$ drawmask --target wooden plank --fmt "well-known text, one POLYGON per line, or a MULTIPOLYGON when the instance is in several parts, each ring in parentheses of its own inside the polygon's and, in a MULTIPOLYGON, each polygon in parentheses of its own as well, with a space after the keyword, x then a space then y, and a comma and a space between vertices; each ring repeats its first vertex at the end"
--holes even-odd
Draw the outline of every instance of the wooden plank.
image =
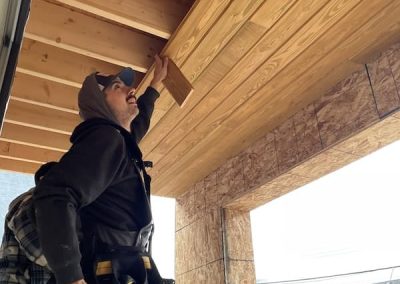
POLYGON ((2 157, 0 157, 0 169, 2 170, 21 173, 33 174, 38 170, 41 165, 41 164, 29 162, 15 160, 9 159, 2 157))
POLYGON ((7 108, 5 118, 8 121, 12 121, 16 124, 26 125, 32 127, 65 134, 70 135, 75 127, 81 122, 81 120, 78 114, 57 110, 11 99, 7 108))
MULTIPOLYGON (((270 24, 266 25, 264 32, 266 32, 247 53, 243 58, 237 58, 238 62, 231 63, 223 78, 215 82, 209 83, 207 82, 213 79, 208 76, 207 81, 203 80, 194 83, 194 88, 198 91, 193 98, 193 103, 198 103, 198 105, 192 105, 190 101, 186 109, 190 110, 189 106, 194 109, 185 112, 181 114, 176 110, 168 115, 168 120, 164 118, 165 123, 160 124, 157 128, 157 132, 151 132, 144 138, 142 150, 147 154, 151 152, 155 148, 157 141, 159 145, 156 150, 157 154, 164 155, 170 151, 197 123, 209 115, 211 109, 219 104, 223 104, 231 92, 235 91, 242 83, 242 81, 249 77, 262 63, 274 54, 279 48, 283 44, 299 30, 327 1, 302 1, 293 5, 293 2, 288 2, 282 7, 282 2, 277 2, 270 5, 268 1, 250 20, 250 22, 261 23, 260 18, 269 19, 269 17, 279 22, 274 25, 275 21, 267 20, 270 24), (164 137, 161 141, 155 137, 164 137)), ((221 70, 221 65, 217 57, 217 64, 209 66, 217 70, 221 70)), ((206 73, 220 73, 212 69, 206 73)), ((224 56, 225 50, 220 54, 224 56)), ((234 52, 227 52, 230 55, 234 52)))
MULTIPOLYGON (((219 0, 209 1, 197 0, 193 5, 191 9, 177 30, 169 40, 161 53, 162 56, 167 56, 176 62, 178 66, 186 59, 197 46, 209 29, 213 26, 215 22, 225 10, 232 0, 219 0)), ((155 107, 154 113, 161 119, 164 114, 171 106, 174 102, 173 98, 162 92, 162 95, 155 107)), ((138 94, 142 94, 150 83, 154 69, 154 65, 152 65, 138 88, 138 94)), ((156 125, 158 121, 153 116, 152 125, 156 125)))
MULTIPOLYGON (((367 20, 371 10, 377 12, 384 6, 388 4, 380 1, 371 1, 360 7, 347 16, 340 26, 335 30, 339 34, 345 32, 350 35, 354 28, 349 30, 348 24, 356 22, 361 28, 344 42, 341 37, 337 38, 331 34, 325 37, 326 45, 333 41, 333 47, 336 43, 332 39, 339 40, 339 46, 330 50, 337 56, 328 55, 324 57, 325 61, 324 64, 317 64, 321 68, 312 69, 296 79, 300 82, 305 83, 311 78, 318 81, 317 73, 322 78, 327 75, 331 67, 326 68, 334 63, 338 64, 360 50, 366 49, 368 45, 378 40, 388 33, 395 33, 399 31, 398 15, 400 8, 398 3, 391 3, 391 5, 368 22, 363 24, 361 18, 367 20), (337 53, 338 48, 343 50, 339 53, 337 53)), ((296 103, 290 102, 279 96, 274 92, 267 96, 259 96, 266 93, 266 89, 271 86, 266 85, 263 89, 259 90, 259 94, 258 98, 265 98, 265 101, 258 99, 257 102, 260 106, 268 100, 271 104, 268 109, 261 109, 249 117, 249 113, 243 113, 238 117, 221 126, 218 131, 225 134, 224 141, 228 141, 237 137, 246 137, 249 139, 240 141, 234 145, 229 146, 235 149, 230 154, 238 151, 248 142, 261 133, 272 127, 264 123, 266 118, 273 119, 277 116, 272 116, 267 110, 279 109, 278 101, 284 102, 285 105, 292 104, 296 105, 296 103), (234 127, 234 123, 239 121, 240 118, 243 122, 238 124, 234 127), (249 125, 252 125, 251 130, 249 125)), ((220 158, 229 154, 223 149, 227 147, 214 138, 221 136, 217 135, 213 135, 207 136, 211 139, 204 140, 201 147, 196 147, 196 152, 186 156, 182 163, 187 162, 186 158, 194 160, 194 155, 202 156, 202 161, 207 161, 207 167, 210 168, 210 165, 217 163, 214 157, 220 158), (212 144, 212 148, 208 147, 205 153, 204 146, 212 144)), ((184 177, 178 177, 177 175, 173 178, 177 183, 173 182, 164 186, 156 185, 156 190, 167 192, 176 186, 178 190, 172 193, 177 194, 186 187, 189 180, 184 177)), ((196 165, 196 171, 193 171, 194 165, 186 164, 185 171, 186 177, 193 173, 196 179, 204 173, 205 165, 196 165)), ((296 98, 302 93, 302 90, 297 90, 294 94, 289 94, 296 98)), ((308 60, 309 56, 302 59, 308 60)), ((294 70, 293 65, 290 70, 294 70)), ((254 104, 254 100, 250 102, 254 104)), ((289 111, 286 115, 290 115, 289 111)))
POLYGON ((27 102, 65 111, 67 111, 78 114, 77 96, 80 89, 74 87, 47 80, 37 77, 17 72, 14 77, 11 95, 11 100, 18 100, 27 102))
POLYGON ((76 88, 80 88, 82 83, 86 76, 96 71, 111 74, 115 74, 121 70, 121 67, 116 65, 105 62, 48 45, 32 40, 25 38, 21 50, 18 61, 17 72, 68 85, 76 88))
POLYGON ((166 0, 154 0, 150 1, 146 0, 124 0, 120 1, 98 0, 58 0, 56 1, 107 19, 154 35, 163 38, 168 39, 178 26, 181 21, 189 10, 190 6, 180 1, 174 0, 164 1, 166 0))
POLYGON ((58 161, 65 152, 56 151, 45 149, 38 148, 30 146, 18 144, 10 142, 4 141, 0 137, 0 155, 6 157, 10 159, 17 159, 21 160, 32 161, 36 163, 40 163, 52 161, 58 161))
MULTIPOLYGON (((210 133, 210 129, 215 129, 221 125, 227 128, 228 126, 222 122, 238 109, 244 103, 248 104, 248 101, 257 90, 269 81, 299 55, 328 30, 345 15, 357 5, 360 1, 347 1, 340 0, 330 2, 325 6, 313 17, 282 46, 257 69, 251 71, 253 75, 244 81, 239 80, 239 86, 232 91, 225 83, 221 91, 229 94, 229 100, 225 94, 224 102, 220 104, 211 112, 207 115, 203 121, 197 121, 197 125, 192 123, 191 127, 186 129, 187 136, 178 140, 179 146, 173 148, 163 159, 156 164, 158 170, 163 172, 171 167, 172 157, 178 157, 178 160, 188 152, 195 145, 201 142, 210 133), (193 129, 189 133, 189 129, 193 129)), ((246 67, 243 64, 240 69, 239 76, 246 67)), ((167 144, 166 139, 162 143, 163 146, 167 144)), ((172 142, 176 144, 175 138, 172 142)))
POLYGON ((47 149, 52 150, 64 152, 68 150, 71 145, 69 141, 70 135, 62 134, 39 129, 11 123, 4 119, 4 122, 0 138, 2 138, 2 141, 13 142, 19 144, 47 149))
POLYGON ((194 91, 193 87, 182 72, 176 65, 172 59, 168 63, 168 72, 167 76, 163 82, 168 91, 172 95, 176 102, 182 108, 188 98, 194 91))
POLYGON ((231 4, 200 43, 198 47, 192 52, 185 62, 175 61, 186 76, 190 82, 194 82, 203 71, 205 68, 215 57, 238 31, 241 27, 265 1, 254 0, 252 1, 233 1, 231 4))
MULTIPOLYGON (((234 1, 228 6, 226 10, 215 23, 199 44, 185 60, 175 59, 175 62, 191 83, 194 83, 197 78, 203 71, 206 67, 224 47, 237 32, 241 27, 249 18, 265 1, 257 0, 251 1, 234 1)), ((168 110, 174 105, 170 101, 170 96, 162 94, 161 99, 161 103, 168 106, 168 110), (162 100, 169 100, 165 102, 162 100)), ((165 89, 162 93, 168 93, 165 89)), ((168 56, 171 56, 167 53, 168 56)))
POLYGON ((122 66, 129 66, 140 72, 146 72, 149 67, 152 63, 152 58, 156 53, 160 52, 166 41, 154 37, 118 26, 48 2, 41 0, 34 0, 31 6, 31 14, 25 32, 25 37, 48 44, 56 46, 77 53, 122 66))
MULTIPOLYGON (((180 121, 184 119, 191 111, 195 112, 199 109, 192 109, 204 98, 206 94, 220 82, 223 78, 237 63, 246 53, 251 54, 250 50, 257 41, 288 11, 295 1, 289 0, 284 1, 267 1, 242 27, 238 32, 220 53, 216 57, 194 83, 195 93, 193 97, 183 109, 173 106, 165 115, 158 125, 154 122, 155 128, 150 131, 142 141, 142 147, 143 153, 150 155, 151 160, 158 154, 163 155, 162 150, 157 153, 151 151, 160 143, 162 139, 172 131, 180 121)), ((223 99, 227 93, 224 89, 222 92, 215 93, 212 98, 217 101, 223 99)), ((280 36, 285 36, 290 34, 290 28, 282 32, 276 32, 280 36)), ((268 38, 268 42, 275 35, 270 32, 262 38, 268 38)), ((209 105, 202 110, 205 116, 209 111, 209 105)), ((297 15, 294 19, 298 19, 297 15)))
MULTIPOLYGON (((252 1, 233 1, 206 35, 197 48, 193 50, 192 54, 184 61, 177 59, 175 61, 176 63, 191 83, 193 83, 206 67, 223 48, 247 20, 265 1, 259 0, 254 0, 252 1)), ((166 89, 163 89, 160 102, 164 107, 167 106, 169 111, 173 104, 170 98, 166 89)))

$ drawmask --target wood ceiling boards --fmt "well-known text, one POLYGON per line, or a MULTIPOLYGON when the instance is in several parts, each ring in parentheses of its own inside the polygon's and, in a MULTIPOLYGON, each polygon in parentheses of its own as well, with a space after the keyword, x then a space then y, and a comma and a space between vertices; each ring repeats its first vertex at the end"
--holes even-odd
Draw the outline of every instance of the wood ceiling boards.
POLYGON ((75 101, 78 89, 85 75, 95 70, 113 72, 123 66, 131 66, 144 75, 138 90, 141 94, 151 79, 152 61, 150 55, 160 51, 172 58, 193 85, 195 91, 183 108, 179 107, 164 88, 156 105, 150 131, 140 144, 146 159, 152 160, 153 193, 165 196, 177 196, 271 129, 319 96, 337 82, 362 66, 368 55, 398 39, 400 24, 400 2, 375 0, 311 0, 253 1, 230 0, 195 1, 190 9, 188 1, 173 0, 171 8, 161 0, 158 6, 144 0, 107 1, 81 0, 61 0, 53 1, 33 0, 33 7, 20 57, 10 103, 0 141, 0 166, 5 169, 32 172, 35 164, 58 158, 69 148, 68 135, 79 120, 75 101), (166 16, 159 21, 154 21, 158 14, 166 16), (135 9, 144 13, 128 13, 129 9, 135 9), (51 15, 43 18, 43 13, 51 15))

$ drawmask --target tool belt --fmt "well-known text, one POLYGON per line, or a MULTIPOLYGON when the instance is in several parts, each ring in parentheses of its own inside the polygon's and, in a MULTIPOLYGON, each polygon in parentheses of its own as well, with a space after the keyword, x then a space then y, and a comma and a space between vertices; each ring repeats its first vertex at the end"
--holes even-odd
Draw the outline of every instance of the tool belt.
POLYGON ((138 232, 126 232, 115 230, 108 228, 96 227, 95 233, 89 236, 87 235, 81 243, 82 260, 81 265, 84 273, 85 279, 88 284, 171 284, 176 282, 174 280, 162 279, 154 262, 149 252, 149 245, 151 236, 153 229, 153 224, 151 223, 144 227, 138 232))

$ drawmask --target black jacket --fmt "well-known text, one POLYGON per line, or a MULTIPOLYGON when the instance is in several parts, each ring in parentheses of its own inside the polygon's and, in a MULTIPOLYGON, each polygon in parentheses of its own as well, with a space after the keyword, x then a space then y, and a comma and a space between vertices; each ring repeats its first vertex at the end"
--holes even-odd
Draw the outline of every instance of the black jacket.
POLYGON ((39 237, 43 252, 59 284, 69 283, 83 277, 80 265, 81 258, 77 226, 77 214, 90 218, 93 222, 119 230, 135 231, 148 224, 152 219, 147 196, 139 170, 141 166, 141 153, 137 144, 143 137, 148 130, 155 101, 160 94, 150 86, 138 100, 139 114, 132 123, 130 133, 118 125, 106 119, 98 118, 88 120, 77 126, 71 137, 72 146, 59 162, 50 169, 37 185, 33 198, 39 237))

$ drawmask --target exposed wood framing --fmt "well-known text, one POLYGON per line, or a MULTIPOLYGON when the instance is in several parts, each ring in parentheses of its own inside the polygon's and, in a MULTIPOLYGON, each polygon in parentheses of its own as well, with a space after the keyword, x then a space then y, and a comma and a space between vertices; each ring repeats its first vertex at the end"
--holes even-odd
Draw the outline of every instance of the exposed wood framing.
POLYGON ((165 43, 161 40, 135 31, 111 24, 78 12, 72 11, 65 12, 66 8, 41 0, 36 0, 32 2, 30 20, 25 33, 25 37, 51 45, 57 46, 76 53, 81 54, 118 65, 123 66, 129 66, 140 72, 146 72, 153 60, 152 57, 161 50, 165 43))
POLYGON ((145 32, 166 39, 168 39, 178 26, 180 22, 185 16, 190 7, 189 3, 182 5, 182 1, 172 0, 167 1, 163 0, 154 0, 150 1, 146 0, 125 0, 121 1, 95 0, 58 0, 56 1, 107 19, 145 32))

